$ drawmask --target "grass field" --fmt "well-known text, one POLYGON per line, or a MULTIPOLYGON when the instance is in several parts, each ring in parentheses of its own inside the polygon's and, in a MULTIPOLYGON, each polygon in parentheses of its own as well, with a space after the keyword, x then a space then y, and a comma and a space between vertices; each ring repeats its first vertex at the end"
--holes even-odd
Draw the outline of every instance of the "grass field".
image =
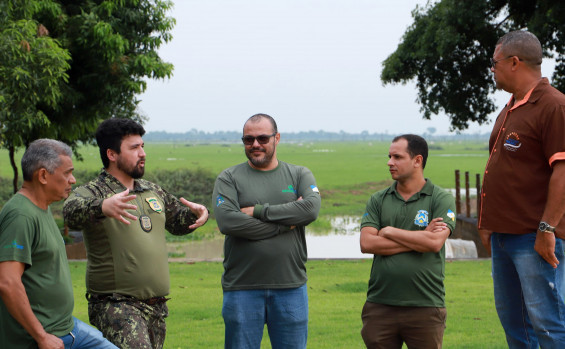
MULTIPOLYGON (((367 199, 373 192, 390 184, 390 176, 387 165, 389 142, 369 142, 299 143, 285 144, 284 135, 278 148, 278 158, 284 161, 308 167, 313 172, 323 198, 321 216, 330 215, 362 214, 367 199)), ((242 144, 166 144, 148 143, 145 148, 147 153, 147 172, 157 169, 203 168, 209 170, 215 175, 227 167, 246 161, 242 144)), ((443 188, 454 188, 454 170, 459 169, 462 173, 469 171, 472 179, 471 186, 475 187, 474 177, 476 173, 482 174, 488 155, 486 142, 469 142, 449 143, 434 142, 430 144, 430 154, 424 175, 443 188)), ((75 161, 75 168, 81 170, 96 170, 102 167, 97 147, 88 146, 79 150, 85 161, 75 161)), ((6 150, 0 150, 0 177, 11 178, 12 174, 6 150)), ((22 152, 17 153, 17 161, 18 165, 22 152)))
MULTIPOLYGON (((334 260, 312 260, 307 263, 309 302, 309 327, 308 348, 354 349, 364 347, 360 334, 361 324, 360 313, 365 300, 371 260, 338 261, 334 260)), ((170 316, 167 321, 167 336, 165 344, 166 349, 189 348, 223 348, 224 329, 221 314, 222 294, 220 279, 223 268, 221 263, 209 263, 201 262, 196 264, 170 263, 171 285, 170 316)), ((456 261, 446 263, 446 299, 448 315, 443 347, 461 349, 468 348, 507 348, 502 328, 499 323, 494 306, 490 260, 456 261)), ((85 288, 84 284, 85 262, 70 262, 75 298, 75 316, 88 323, 87 306, 84 296, 85 288)), ((262 348, 270 348, 269 341, 264 339, 262 348)), ((269 337, 265 331, 264 338, 269 337)))

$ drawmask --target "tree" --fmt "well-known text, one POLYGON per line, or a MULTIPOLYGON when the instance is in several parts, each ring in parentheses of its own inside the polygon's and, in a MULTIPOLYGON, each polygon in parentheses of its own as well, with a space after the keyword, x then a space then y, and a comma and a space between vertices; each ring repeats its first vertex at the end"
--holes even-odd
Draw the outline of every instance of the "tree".
POLYGON ((432 4, 428 3, 425 7, 417 7, 412 13, 414 23, 408 28, 396 50, 384 61, 381 76, 383 83, 405 83, 415 78, 418 92, 417 102, 421 105, 424 119, 430 119, 432 114, 438 114, 441 110, 450 118, 451 130, 463 130, 468 128, 470 122, 484 123, 488 121, 488 117, 495 109, 494 102, 488 95, 496 89, 491 75, 489 59, 492 57, 497 39, 510 30, 528 29, 538 37, 542 45, 545 57, 554 57, 557 63, 552 79, 552 85, 565 92, 565 2, 549 0, 441 0, 432 4))
MULTIPOLYGON (((173 69, 172 65, 162 61, 157 52, 160 45, 172 39, 170 31, 174 25, 174 19, 166 16, 173 3, 167 0, 115 0, 111 1, 75 0, 14 0, 1 3, 0 8, 5 16, 0 22, 2 67, 6 61, 12 63, 0 72, 0 147, 16 149, 27 145, 37 138, 45 137, 58 139, 72 146, 78 157, 77 148, 81 142, 92 142, 95 130, 100 121, 112 117, 127 117, 142 122, 144 118, 137 108, 139 101, 136 97, 146 89, 146 78, 170 78, 173 69), (17 73, 29 79, 26 86, 36 86, 36 89, 23 88, 23 83, 12 83, 13 76, 17 73), (22 54, 30 57, 27 66, 20 63, 22 54), (39 56, 40 47, 51 60, 46 60, 39 56), (30 28, 35 28, 39 34, 33 37, 30 28), (51 46, 40 45, 41 40, 47 42, 51 46), (25 45, 18 37, 24 35, 25 45), (15 39, 8 39, 11 32, 15 39)), ((17 182, 17 167, 14 175, 17 182)), ((9 161, 13 162, 13 152, 9 161)))

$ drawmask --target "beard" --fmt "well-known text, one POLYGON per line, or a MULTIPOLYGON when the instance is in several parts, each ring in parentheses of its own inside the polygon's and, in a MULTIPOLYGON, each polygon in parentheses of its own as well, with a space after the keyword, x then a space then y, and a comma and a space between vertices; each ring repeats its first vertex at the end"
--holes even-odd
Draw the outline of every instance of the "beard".
POLYGON ((140 162, 145 160, 146 159, 142 159, 137 162, 134 166, 128 166, 120 157, 117 162, 117 168, 128 175, 134 179, 138 179, 143 177, 144 173, 144 167, 140 166, 140 162))
POLYGON ((260 168, 266 167, 271 163, 274 153, 275 148, 274 148, 270 151, 264 148, 255 147, 255 148, 246 149, 245 151, 246 155, 249 160, 255 167, 260 168), (265 154, 261 157, 254 157, 251 153, 255 151, 260 151, 264 153, 265 154))

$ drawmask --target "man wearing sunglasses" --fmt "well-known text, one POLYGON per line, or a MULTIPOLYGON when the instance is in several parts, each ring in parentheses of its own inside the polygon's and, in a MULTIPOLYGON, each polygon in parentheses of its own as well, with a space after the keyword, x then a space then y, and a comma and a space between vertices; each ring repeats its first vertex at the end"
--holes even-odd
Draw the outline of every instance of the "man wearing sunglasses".
POLYGON ((286 163, 277 159, 276 148, 280 140, 275 120, 267 114, 256 114, 248 119, 244 126, 242 139, 248 161, 224 170, 216 180, 213 196, 215 215, 220 231, 225 234, 224 255, 224 272, 222 278, 222 285, 224 293, 222 314, 225 322, 225 348, 260 348, 264 327, 267 323, 272 348, 306 348, 308 316, 307 282, 306 269, 307 253, 304 227, 316 219, 321 205, 321 198, 313 175, 307 168, 286 163))
POLYGON ((565 96, 549 84, 548 80, 541 75, 542 47, 536 36, 526 31, 514 31, 503 36, 497 43, 491 63, 491 68, 497 88, 511 93, 512 97, 496 119, 490 139, 489 148, 490 155, 485 169, 478 225, 483 243, 492 253, 492 271, 496 308, 510 348, 552 348, 565 348, 565 304, 563 298, 563 287, 565 267, 563 238, 565 234, 565 96))

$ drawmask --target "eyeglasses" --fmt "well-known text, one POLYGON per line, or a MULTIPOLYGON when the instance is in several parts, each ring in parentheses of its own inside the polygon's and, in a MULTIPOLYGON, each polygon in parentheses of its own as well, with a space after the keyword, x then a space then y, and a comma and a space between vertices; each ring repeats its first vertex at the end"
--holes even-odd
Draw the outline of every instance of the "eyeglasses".
MULTIPOLYGON (((516 56, 507 56, 507 57, 496 60, 494 60, 491 58, 490 57, 491 68, 493 68, 494 69, 497 63, 504 60, 514 57, 516 57, 516 56)), ((518 59, 520 61, 524 61, 518 57, 517 57, 518 59)))
POLYGON ((260 135, 256 137, 248 135, 241 138, 244 144, 247 145, 253 145, 256 139, 259 144, 263 145, 268 143, 269 142, 271 137, 275 136, 277 134, 276 132, 270 135, 260 135))

